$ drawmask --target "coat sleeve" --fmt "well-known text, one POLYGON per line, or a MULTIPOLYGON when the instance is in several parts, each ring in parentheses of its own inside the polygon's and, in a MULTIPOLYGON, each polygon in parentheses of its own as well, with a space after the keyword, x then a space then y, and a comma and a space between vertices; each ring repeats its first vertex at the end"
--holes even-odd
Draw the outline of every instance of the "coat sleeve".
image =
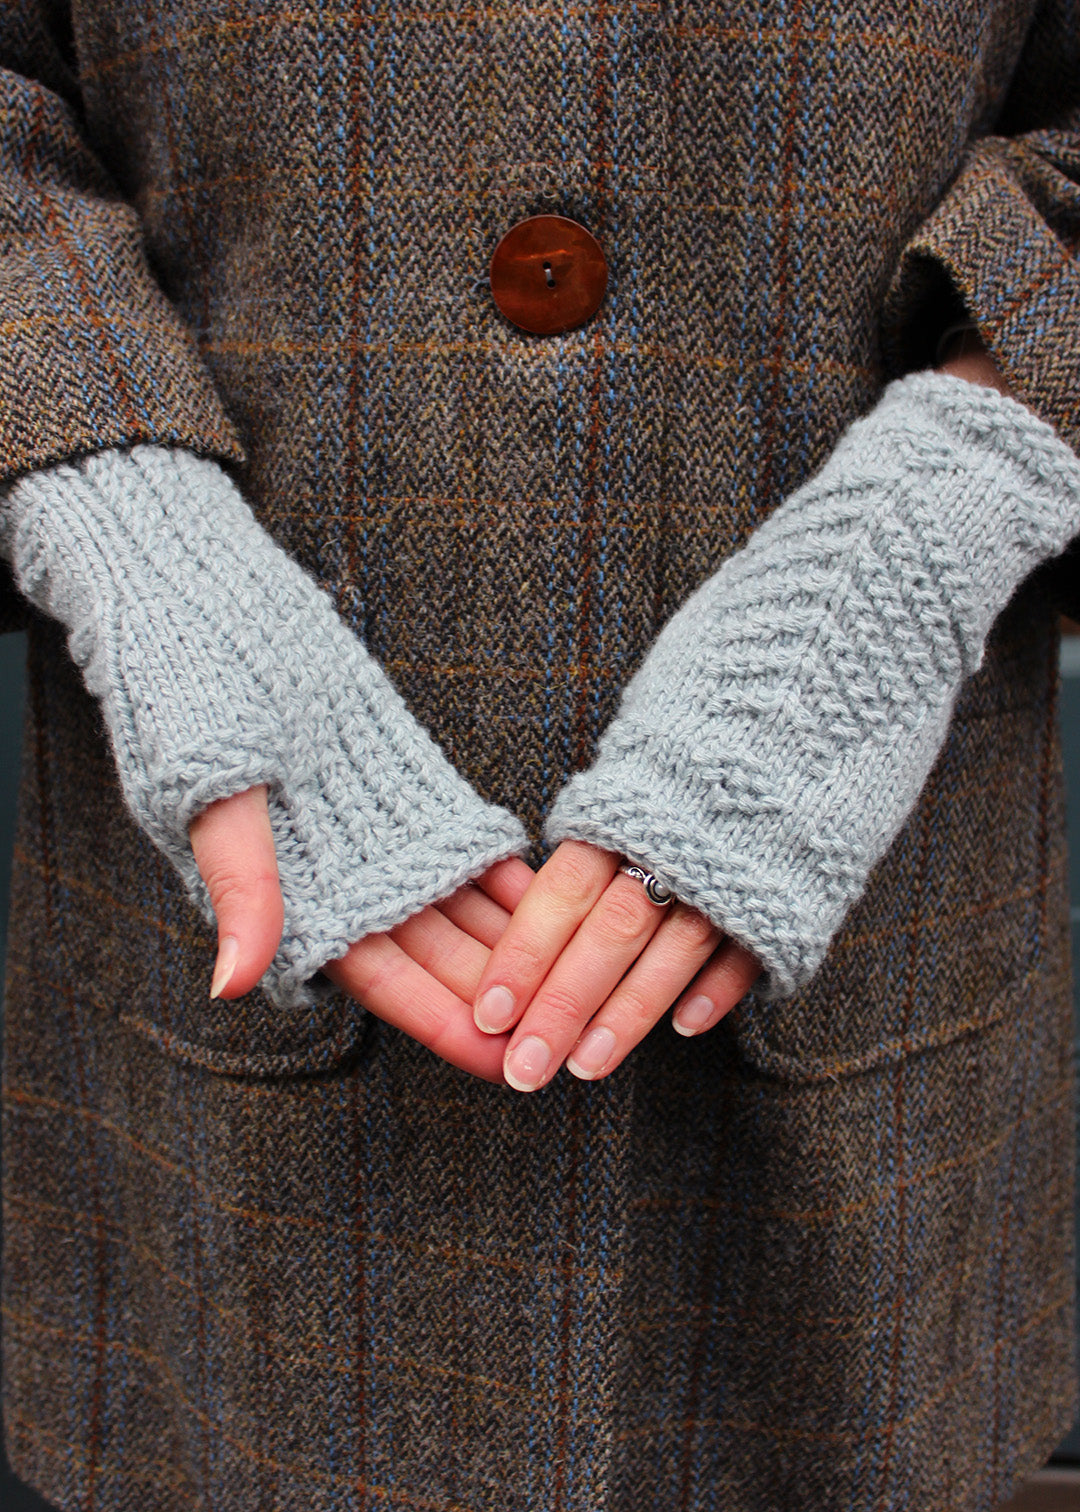
MULTIPOLYGON (((1070 0, 1047 0, 1037 11, 1006 101, 992 132, 969 143, 956 176, 935 209, 904 244, 884 300, 882 336, 887 373, 891 377, 932 365, 939 336, 951 322, 970 318, 1014 392, 1080 453, 1080 14, 1070 0)), ((1080 539, 1041 571, 1056 602, 1069 614, 1080 616, 1080 539)))
MULTIPOLYGON (((179 446, 227 460, 242 461, 241 443, 215 392, 193 338, 157 284, 148 265, 137 214, 118 193, 82 130, 78 89, 66 59, 63 29, 45 5, 25 3, 0 6, 0 486, 19 475, 87 452, 147 442, 179 446)), ((9 579, 0 583, 0 629, 18 622, 18 602, 9 579)))
POLYGON ((965 316, 973 321, 1011 387, 1075 449, 1080 450, 1080 123, 1080 13, 1066 0, 1054 0, 1040 8, 994 134, 973 139, 946 194, 904 245, 885 298, 883 332, 885 355, 893 375, 931 365, 938 337, 947 324, 965 316))

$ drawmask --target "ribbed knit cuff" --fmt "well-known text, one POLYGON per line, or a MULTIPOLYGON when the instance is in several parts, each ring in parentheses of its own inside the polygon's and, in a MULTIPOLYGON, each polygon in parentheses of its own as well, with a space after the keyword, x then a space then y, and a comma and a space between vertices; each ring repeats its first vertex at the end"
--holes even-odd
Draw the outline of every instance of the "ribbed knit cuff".
POLYGON ((755 991, 768 999, 788 995, 809 981, 873 867, 906 820, 944 742, 955 699, 965 677, 980 665, 989 628, 1021 580, 1080 530, 1080 461, 1045 422, 1014 400, 950 375, 919 373, 889 384, 875 410, 848 429, 822 470, 787 500, 671 619, 628 687, 591 768, 573 778, 555 801, 545 832, 548 841, 576 838, 619 852, 644 865, 761 960, 766 974, 755 991))
POLYGON ((263 532, 233 483, 217 464, 182 451, 141 447, 97 454, 20 480, 0 503, 0 544, 28 598, 67 625, 72 655, 103 709, 126 802, 138 823, 169 859, 210 922, 214 915, 187 838, 188 823, 208 803, 265 782, 285 908, 284 938, 262 986, 282 1005, 310 1000, 309 977, 364 935, 389 929, 527 845, 523 827, 513 815, 484 801, 450 764, 314 581, 263 532))

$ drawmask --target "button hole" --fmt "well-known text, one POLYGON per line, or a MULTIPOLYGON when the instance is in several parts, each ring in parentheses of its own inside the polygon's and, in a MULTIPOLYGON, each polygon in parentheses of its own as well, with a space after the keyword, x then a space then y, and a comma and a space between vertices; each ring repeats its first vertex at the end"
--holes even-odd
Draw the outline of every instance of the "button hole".
POLYGON ((548 287, 555 288, 555 281, 552 272, 550 262, 544 262, 543 266, 546 276, 546 280, 548 287))

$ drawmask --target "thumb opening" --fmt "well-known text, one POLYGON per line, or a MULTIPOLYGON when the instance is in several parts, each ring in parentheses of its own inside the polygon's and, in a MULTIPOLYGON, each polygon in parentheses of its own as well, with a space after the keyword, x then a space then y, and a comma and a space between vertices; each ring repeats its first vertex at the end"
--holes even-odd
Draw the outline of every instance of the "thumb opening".
POLYGON ((198 869, 208 890, 218 926, 218 953, 210 991, 211 998, 235 999, 253 988, 270 965, 281 939, 285 914, 264 784, 212 803, 190 822, 189 838, 198 869))

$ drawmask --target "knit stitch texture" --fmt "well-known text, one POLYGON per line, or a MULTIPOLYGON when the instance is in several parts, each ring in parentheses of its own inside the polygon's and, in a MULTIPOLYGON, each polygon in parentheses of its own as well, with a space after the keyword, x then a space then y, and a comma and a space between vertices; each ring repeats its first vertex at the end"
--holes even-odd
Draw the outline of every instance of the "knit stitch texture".
POLYGON ((944 740, 961 683, 981 664, 987 632, 1021 580, 1080 531, 1080 458, 1026 405, 951 375, 922 372, 891 382, 873 411, 849 427, 823 468, 779 507, 668 622, 627 688, 591 769, 572 778, 553 806, 546 837, 592 841, 651 867, 681 897, 754 952, 766 967, 755 994, 767 999, 788 995, 810 980, 841 922, 915 804, 944 740))
POLYGON ((484 802, 453 768, 317 585, 261 528, 239 491, 217 463, 182 450, 139 445, 129 451, 109 450, 23 478, 10 489, 0 510, 0 544, 28 598, 68 627, 70 651, 103 709, 127 803, 140 826, 169 859, 209 921, 214 914, 186 835, 191 818, 215 800, 265 782, 285 908, 284 936, 262 985, 281 1006, 296 1006, 319 995, 309 979, 357 939, 395 925, 526 845, 524 830, 512 814, 484 802))

